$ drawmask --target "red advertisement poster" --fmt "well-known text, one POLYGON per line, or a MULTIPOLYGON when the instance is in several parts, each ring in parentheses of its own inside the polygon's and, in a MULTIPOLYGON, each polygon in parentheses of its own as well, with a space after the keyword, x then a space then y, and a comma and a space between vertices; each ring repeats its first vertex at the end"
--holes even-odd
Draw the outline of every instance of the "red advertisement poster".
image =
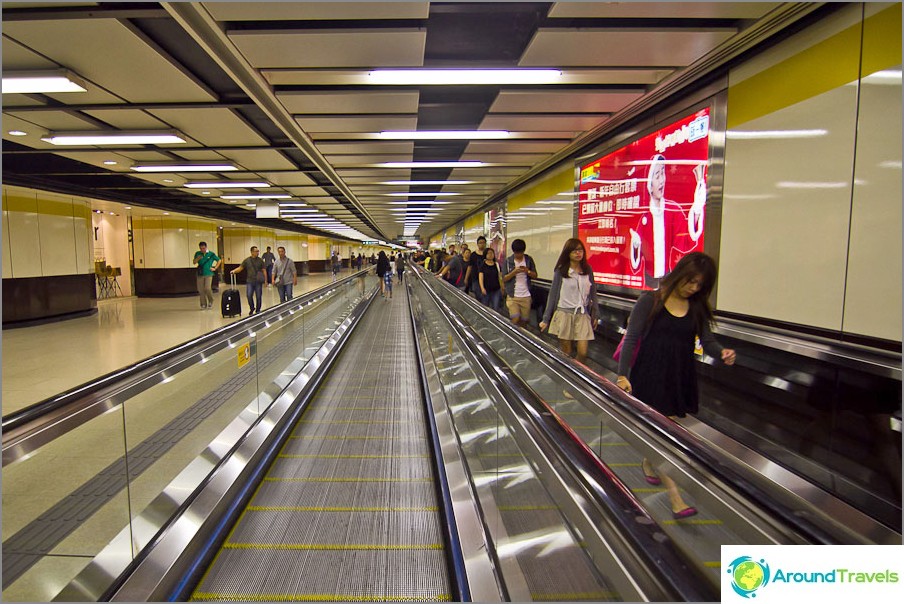
POLYGON ((584 243, 597 283, 640 289, 656 289, 661 277, 668 273, 682 256, 693 251, 703 251, 707 169, 709 146, 709 112, 707 108, 667 126, 580 168, 578 236, 584 243))

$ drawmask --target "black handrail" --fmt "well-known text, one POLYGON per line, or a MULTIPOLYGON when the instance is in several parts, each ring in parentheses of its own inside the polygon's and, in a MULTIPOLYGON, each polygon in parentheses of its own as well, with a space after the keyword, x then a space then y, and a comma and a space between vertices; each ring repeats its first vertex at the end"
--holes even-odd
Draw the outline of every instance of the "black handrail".
POLYGON ((855 543, 861 542, 860 537, 845 527, 833 522, 828 522, 828 529, 805 515, 804 511, 790 507, 769 491, 758 486, 752 473, 743 473, 734 466, 727 464, 722 456, 681 426, 662 415, 641 401, 629 395, 585 365, 565 355, 545 341, 533 334, 517 328, 498 314, 485 312, 486 308, 445 282, 441 284, 499 329, 503 330, 526 347, 538 352, 559 375, 573 384, 576 378, 587 387, 576 385, 574 390, 584 392, 596 406, 612 405, 627 412, 713 476, 734 488, 769 513, 772 518, 780 520, 786 527, 803 536, 811 543, 828 544, 855 543))
MULTIPOLYGON (((62 414, 65 408, 70 407, 73 413, 109 397, 153 374, 167 368, 176 366, 184 360, 218 345, 226 346, 233 339, 250 334, 262 324, 273 320, 280 316, 293 313, 302 306, 335 288, 362 277, 371 269, 366 269, 340 280, 329 284, 269 309, 260 314, 251 316, 221 328, 90 381, 5 416, 2 420, 3 446, 4 451, 30 434, 42 420, 54 414, 62 414)), ((4 465, 12 461, 4 458, 4 465)))

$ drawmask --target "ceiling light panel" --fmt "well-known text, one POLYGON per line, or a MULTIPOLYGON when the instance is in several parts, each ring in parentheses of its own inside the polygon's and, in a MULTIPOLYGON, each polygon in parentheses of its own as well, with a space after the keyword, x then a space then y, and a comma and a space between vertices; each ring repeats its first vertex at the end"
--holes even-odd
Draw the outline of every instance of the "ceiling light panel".
POLYGON ((377 136, 382 139, 397 140, 467 140, 490 139, 505 139, 511 136, 510 131, 500 130, 485 130, 463 131, 456 130, 444 131, 431 131, 381 131, 377 136))
POLYGON ((52 93, 77 92, 88 92, 84 81, 66 70, 48 70, 46 71, 33 71, 15 72, 5 71, 2 77, 2 94, 15 93, 22 94, 39 93, 43 94, 52 93))
POLYGON ((186 144, 186 136, 176 131, 106 131, 64 132, 50 132, 40 140, 56 145, 127 145, 150 144, 186 144))
POLYGON ((206 162, 201 163, 183 162, 169 162, 165 163, 148 163, 136 164, 130 167, 131 170, 138 172, 171 172, 175 173, 184 172, 215 172, 234 171, 238 169, 234 164, 221 162, 220 163, 206 162))
POLYGON ((367 83, 375 85, 505 85, 530 84, 553 84, 561 81, 562 71, 557 69, 406 69, 404 70, 374 70, 367 74, 367 83))
POLYGON ((263 181, 190 181, 182 185, 187 188, 203 188, 212 189, 241 188, 268 188, 272 185, 263 181))

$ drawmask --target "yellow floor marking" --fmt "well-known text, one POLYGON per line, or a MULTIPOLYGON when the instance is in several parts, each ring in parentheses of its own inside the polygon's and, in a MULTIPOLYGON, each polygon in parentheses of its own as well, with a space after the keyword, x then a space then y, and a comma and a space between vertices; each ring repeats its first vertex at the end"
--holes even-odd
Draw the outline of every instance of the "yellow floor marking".
POLYGON ((327 483, 354 482, 432 482, 433 478, 374 478, 352 477, 334 477, 330 478, 322 477, 309 477, 301 478, 265 477, 263 481, 282 482, 323 482, 327 483))
POLYGON ((721 566, 721 561, 706 561, 708 562, 704 562, 704 566, 708 568, 720 568, 721 566))
POLYGON ((332 435, 293 435, 289 438, 296 439, 310 439, 314 440, 318 439, 329 440, 412 440, 425 440, 423 437, 415 435, 416 436, 354 436, 332 435))
POLYGON ((315 512, 434 512, 438 511, 438 506, 410 507, 341 507, 319 506, 249 506, 245 509, 250 512, 267 511, 315 512))
POLYGON ((531 592, 531 599, 534 601, 578 601, 585 600, 596 601, 617 599, 621 600, 621 596, 615 592, 611 591, 599 591, 597 592, 574 592, 552 593, 539 593, 531 592))
POLYGON ((408 425, 412 423, 407 421, 381 420, 309 420, 301 419, 298 423, 315 424, 387 424, 408 425))
POLYGON ((524 506, 497 506, 497 509, 501 511, 535 511, 556 510, 560 510, 557 506, 546 505, 536 506, 532 506, 526 505, 524 506))
POLYGON ((451 594, 440 594, 426 595, 422 597, 391 595, 385 596, 381 595, 335 594, 293 594, 285 593, 251 594, 247 593, 235 594, 220 592, 197 592, 192 595, 191 601, 211 600, 216 601, 266 601, 275 602, 288 601, 311 602, 340 602, 351 601, 360 602, 427 601, 451 601, 451 594))
POLYGON ((675 519, 662 521, 661 524, 668 525, 686 524, 705 525, 720 525, 724 523, 718 519, 707 520, 707 519, 692 519, 685 519, 677 520, 675 519))
POLYGON ((278 458, 299 459, 398 459, 421 458, 428 458, 431 456, 422 454, 398 455, 393 454, 387 455, 341 454, 279 454, 278 458))
POLYGON ((294 543, 290 544, 280 543, 267 544, 263 543, 224 543, 223 549, 260 550, 286 550, 299 551, 316 550, 339 551, 372 551, 395 550, 441 550, 445 548, 442 543, 428 544, 317 544, 294 543))

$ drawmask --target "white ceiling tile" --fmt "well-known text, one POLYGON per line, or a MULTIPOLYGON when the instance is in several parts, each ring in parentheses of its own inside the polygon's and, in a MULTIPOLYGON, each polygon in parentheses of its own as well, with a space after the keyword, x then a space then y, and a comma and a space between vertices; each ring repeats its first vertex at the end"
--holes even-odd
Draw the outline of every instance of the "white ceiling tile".
POLYGON ((565 144, 557 141, 520 141, 514 138, 513 140, 497 141, 471 141, 466 148, 466 153, 476 154, 485 153, 554 153, 561 149, 565 144))
POLYGON ((564 115, 558 116, 549 114, 534 116, 528 114, 514 115, 500 115, 488 114, 481 124, 481 128, 493 130, 500 129, 514 131, 539 131, 543 130, 558 131, 567 131, 577 134, 590 129, 608 120, 610 116, 606 115, 592 116, 564 115))
POLYGON ((780 3, 762 2, 556 2, 550 11, 549 16, 555 18, 707 18, 750 19, 759 18, 780 5, 780 3))
POLYGON ((125 109, 121 110, 91 110, 83 112, 110 125, 114 128, 126 130, 157 129, 166 129, 171 128, 167 124, 143 111, 135 109, 125 109))
POLYGON ((334 143, 318 142, 316 145, 319 151, 325 155, 362 154, 404 154, 409 156, 413 153, 414 145, 414 141, 390 141, 368 140, 360 140, 355 142, 341 143, 334 143))
POLYGON ((274 185, 286 187, 314 185, 314 181, 304 173, 299 171, 287 172, 274 172, 260 171, 258 173, 260 177, 265 179, 274 185))
MULTIPOLYGON (((99 128, 90 121, 64 111, 55 111, 23 112, 19 113, 12 111, 5 114, 19 119, 26 123, 34 125, 31 128, 41 128, 47 131, 73 131, 98 130, 99 128)), ((4 129, 8 129, 6 123, 4 123, 4 129)), ((22 128, 27 132, 28 128, 22 128)))
POLYGON ((261 21, 272 20, 307 20, 376 19, 426 19, 429 15, 429 3, 401 2, 203 2, 204 6, 217 21, 256 20, 261 21))
POLYGON ((252 65, 258 68, 347 67, 413 67, 422 65, 426 31, 415 31, 408 29, 395 30, 295 31, 266 32, 254 31, 236 31, 229 34, 230 39, 252 65))
POLYGON ((241 119, 231 109, 177 109, 155 110, 150 112, 173 127, 192 137, 203 145, 212 147, 225 146, 266 145, 267 141, 258 134, 241 119))
POLYGON ((291 114, 357 114, 380 113, 417 113, 418 107, 419 92, 356 91, 342 92, 303 92, 281 93, 276 96, 291 114))
POLYGON ((490 109, 490 113, 528 113, 535 112, 558 113, 615 113, 642 96, 643 92, 605 91, 570 91, 566 90, 548 91, 508 91, 502 90, 490 109))
POLYGON ((272 150, 244 150, 240 151, 228 150, 223 150, 222 155, 227 158, 234 161, 247 170, 291 169, 297 167, 279 152, 272 150))
POLYGON ((311 133, 354 132, 373 133, 385 130, 414 130, 417 126, 417 114, 409 116, 375 117, 362 116, 358 117, 310 117, 300 118, 296 120, 305 131, 311 133))
POLYGON ((178 149, 174 149, 173 153, 184 160, 193 161, 225 161, 225 157, 216 151, 206 150, 178 149))
POLYGON ((647 31, 579 30, 540 30, 534 37, 518 65, 525 66, 544 66, 565 68, 572 66, 676 67, 689 65, 735 34, 735 30, 701 31, 647 31), (593 49, 592 53, 587 52, 588 48, 593 49))
POLYGON ((469 153, 464 153, 461 158, 463 160, 478 160, 493 163, 501 163, 528 166, 532 166, 542 161, 548 157, 548 154, 487 154, 483 153, 479 154, 469 153))
POLYGON ((3 34, 44 55, 52 57, 62 65, 88 80, 131 102, 214 101, 213 97, 115 19, 85 19, 76 21, 65 20, 51 21, 15 21, 3 23, 3 34))
POLYGON ((310 186, 285 186, 284 188, 293 195, 301 197, 310 197, 314 198, 319 197, 325 197, 330 195, 320 187, 310 186))
POLYGON ((327 157, 328 161, 336 167, 363 165, 388 162, 398 162, 411 161, 411 154, 397 154, 393 155, 333 155, 327 157))

